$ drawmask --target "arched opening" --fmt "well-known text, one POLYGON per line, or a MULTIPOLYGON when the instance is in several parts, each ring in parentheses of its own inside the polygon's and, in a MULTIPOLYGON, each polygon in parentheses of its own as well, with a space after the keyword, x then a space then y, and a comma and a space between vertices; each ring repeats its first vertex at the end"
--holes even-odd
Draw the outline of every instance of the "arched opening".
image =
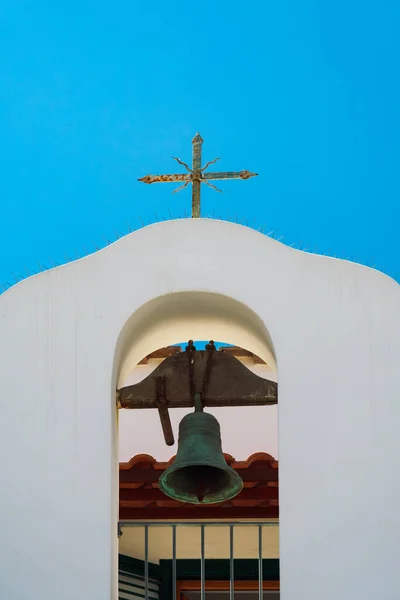
POLYGON ((186 291, 161 296, 146 303, 132 315, 122 330, 118 340, 115 357, 115 376, 119 388, 123 385, 126 379, 141 359, 159 348, 178 343, 185 339, 207 340, 212 339, 248 349, 264 360, 275 371, 276 363, 275 353, 270 335, 265 324, 251 308, 228 296, 202 291, 198 292, 186 291))
MULTIPOLYGON (((232 510, 209 517, 193 511, 196 519, 207 524, 207 534, 201 533, 202 529, 185 528, 182 523, 194 523, 188 512, 180 513, 175 520, 173 509, 174 503, 160 495, 156 481, 141 483, 139 473, 153 468, 160 469, 176 454, 177 444, 172 447, 166 446, 156 410, 121 410, 119 416, 119 455, 122 468, 135 474, 134 481, 126 483, 120 490, 120 514, 124 523, 130 521, 133 527, 127 527, 120 540, 120 556, 129 571, 130 559, 147 563, 147 578, 151 569, 173 559, 171 529, 156 525, 161 520, 181 523, 175 541, 175 559, 202 560, 228 559, 234 555, 234 560, 249 560, 249 595, 256 595, 257 591, 254 577, 254 561, 266 571, 279 561, 277 465, 278 452, 277 425, 277 406, 224 406, 206 409, 219 420, 223 449, 234 467, 251 469, 254 461, 257 465, 275 462, 276 481, 246 480, 243 496, 238 497, 230 506, 232 510), (227 528, 213 529, 215 522, 228 519, 234 523, 235 534, 229 543, 231 530, 227 528), (204 552, 201 556, 201 538, 205 534, 204 552), (138 522, 149 523, 140 530, 138 522), (264 499, 262 490, 266 490, 264 499)), ((274 349, 266 326, 250 308, 231 298, 206 292, 182 292, 158 298, 144 305, 129 319, 119 339, 115 374, 119 388, 135 385, 150 376, 161 363, 177 352, 186 350, 181 340, 215 340, 217 349, 227 347, 222 351, 231 353, 245 367, 260 377, 277 382, 277 370, 274 349)), ((270 577, 264 572, 264 593, 275 599, 279 588, 279 573, 274 566, 275 572, 270 577)), ((180 421, 193 408, 177 408, 169 411, 176 441, 180 421)), ((153 596, 157 599, 156 580, 147 579, 146 586, 153 585, 153 596)), ((190 597, 201 591, 194 588, 180 595, 190 597)), ((209 589, 210 598, 214 592, 211 585, 209 589)), ((174 585, 186 585, 181 580, 174 585)), ((261 586, 262 573, 257 579, 261 586)), ((122 577, 130 577, 127 570, 122 577)), ((197 343, 199 350, 204 344, 197 343)))

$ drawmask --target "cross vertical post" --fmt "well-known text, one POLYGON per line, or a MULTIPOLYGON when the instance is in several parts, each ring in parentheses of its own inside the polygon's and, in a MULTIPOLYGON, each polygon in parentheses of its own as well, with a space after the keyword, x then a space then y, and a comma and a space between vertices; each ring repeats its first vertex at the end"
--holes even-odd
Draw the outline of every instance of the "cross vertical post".
POLYGON ((192 171, 193 175, 192 188, 192 218, 200 218, 200 192, 201 180, 200 182, 201 172, 202 148, 203 140, 198 132, 192 140, 193 149, 192 152, 192 171))

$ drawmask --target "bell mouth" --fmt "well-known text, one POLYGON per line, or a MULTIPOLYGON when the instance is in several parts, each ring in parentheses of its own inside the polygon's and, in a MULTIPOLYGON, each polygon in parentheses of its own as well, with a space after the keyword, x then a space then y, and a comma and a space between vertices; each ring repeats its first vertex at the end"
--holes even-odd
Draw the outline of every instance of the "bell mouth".
POLYGON ((207 465, 192 465, 190 466, 184 466, 175 470, 171 469, 162 474, 159 480, 159 486, 162 492, 172 499, 178 500, 186 503, 199 504, 214 504, 223 502, 233 498, 243 489, 243 483, 239 475, 232 469, 228 466, 223 468, 207 465))

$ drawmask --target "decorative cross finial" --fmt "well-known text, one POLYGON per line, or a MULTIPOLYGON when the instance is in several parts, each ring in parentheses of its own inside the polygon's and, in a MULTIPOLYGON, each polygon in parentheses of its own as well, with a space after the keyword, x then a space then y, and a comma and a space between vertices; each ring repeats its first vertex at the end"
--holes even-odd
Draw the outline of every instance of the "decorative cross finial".
POLYGON ((200 218, 200 191, 201 183, 204 183, 217 191, 222 192, 216 186, 210 183, 210 180, 239 179, 248 179, 258 175, 246 170, 238 172, 217 172, 205 173, 206 169, 212 164, 219 160, 219 158, 209 161, 203 168, 201 164, 203 139, 201 137, 197 132, 192 141, 193 150, 192 153, 192 168, 178 158, 173 157, 178 163, 185 167, 188 173, 178 174, 148 175, 138 180, 148 184, 167 182, 183 182, 182 185, 172 193, 175 193, 186 187, 190 183, 192 183, 192 218, 200 218))

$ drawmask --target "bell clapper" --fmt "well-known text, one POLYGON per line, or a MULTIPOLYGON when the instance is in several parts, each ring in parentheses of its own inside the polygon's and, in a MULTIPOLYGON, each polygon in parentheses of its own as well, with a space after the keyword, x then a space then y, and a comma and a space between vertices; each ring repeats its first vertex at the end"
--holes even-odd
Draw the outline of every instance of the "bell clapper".
POLYGON ((196 487, 196 493, 197 499, 199 503, 202 503, 206 495, 207 489, 207 481, 201 472, 200 471, 197 478, 196 487))

